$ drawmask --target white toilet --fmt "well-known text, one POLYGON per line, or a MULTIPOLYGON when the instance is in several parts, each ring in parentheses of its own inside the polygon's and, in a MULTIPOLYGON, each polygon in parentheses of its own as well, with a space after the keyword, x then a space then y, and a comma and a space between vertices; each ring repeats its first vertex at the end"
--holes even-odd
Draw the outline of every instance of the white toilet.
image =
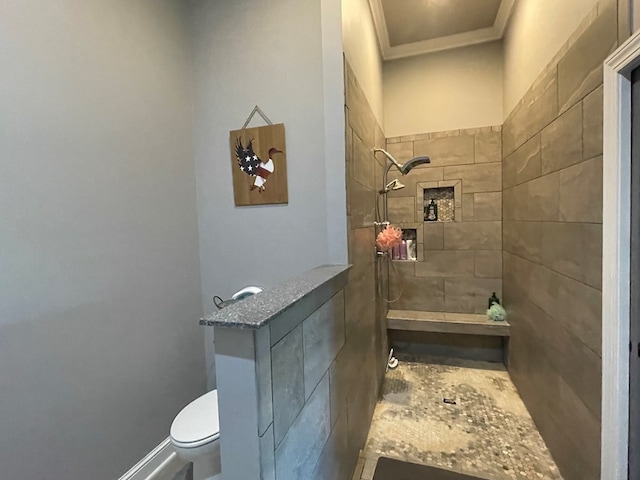
POLYGON ((193 462, 193 480, 216 480, 220 478, 221 466, 220 459, 218 401, 217 390, 212 390, 193 401, 181 410, 172 423, 170 431, 170 439, 177 454, 183 460, 193 462))

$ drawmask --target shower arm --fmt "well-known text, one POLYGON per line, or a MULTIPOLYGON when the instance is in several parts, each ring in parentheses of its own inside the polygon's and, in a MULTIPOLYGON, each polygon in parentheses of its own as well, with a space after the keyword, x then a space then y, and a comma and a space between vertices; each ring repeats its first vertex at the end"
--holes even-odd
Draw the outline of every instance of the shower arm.
POLYGON ((402 169, 403 165, 398 162, 391 154, 384 149, 380 148, 374 148, 374 154, 378 152, 380 152, 384 154, 399 170, 402 169))

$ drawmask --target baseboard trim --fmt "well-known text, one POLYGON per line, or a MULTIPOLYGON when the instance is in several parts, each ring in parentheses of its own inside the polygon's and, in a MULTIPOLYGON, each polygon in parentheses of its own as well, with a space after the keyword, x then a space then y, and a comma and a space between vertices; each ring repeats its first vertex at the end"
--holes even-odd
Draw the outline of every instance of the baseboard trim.
POLYGON ((177 455, 173 449, 169 437, 168 437, 156 447, 128 471, 118 480, 154 480, 161 477, 163 471, 169 467, 173 463, 179 460, 177 455))

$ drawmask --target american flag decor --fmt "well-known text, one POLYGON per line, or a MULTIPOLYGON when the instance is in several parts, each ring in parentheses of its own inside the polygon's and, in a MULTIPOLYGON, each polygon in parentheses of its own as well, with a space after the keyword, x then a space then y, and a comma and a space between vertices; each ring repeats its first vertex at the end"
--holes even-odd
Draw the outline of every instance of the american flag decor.
POLYGON ((230 132, 230 141, 235 205, 240 206, 288 203, 287 174, 285 148, 285 133, 283 124, 249 128, 230 132))
POLYGON ((251 176, 255 176, 261 161, 255 153, 253 149, 253 140, 249 140, 247 147, 243 147, 241 138, 238 137, 236 145, 236 157, 240 170, 246 174, 251 176))

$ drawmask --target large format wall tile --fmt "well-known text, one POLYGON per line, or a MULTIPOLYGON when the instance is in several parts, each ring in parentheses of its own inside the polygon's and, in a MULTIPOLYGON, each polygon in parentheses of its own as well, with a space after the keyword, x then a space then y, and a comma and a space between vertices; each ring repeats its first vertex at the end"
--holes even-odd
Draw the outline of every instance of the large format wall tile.
POLYGON ((564 466, 563 477, 582 480, 600 480, 600 444, 599 440, 601 427, 599 419, 592 415, 567 385, 563 377, 557 375, 558 392, 555 398, 559 401, 554 402, 545 410, 550 420, 541 428, 541 433, 551 439, 545 443, 553 449, 554 460, 564 466), (558 431, 558 425, 566 425, 566 430, 558 431))
POLYGON ((520 304, 521 308, 519 320, 526 323, 529 330, 540 346, 546 359, 552 368, 562 377, 590 411, 593 416, 599 419, 601 414, 601 391, 600 387, 601 371, 601 358, 594 352, 588 348, 562 323, 548 315, 541 309, 531 302, 525 299, 520 304))
POLYGON ((472 221, 474 218, 474 194, 462 194, 462 206, 463 216, 462 221, 472 221))
POLYGON ((498 220, 491 222, 450 222, 444 224, 444 245, 445 249, 460 250, 500 250, 502 247, 502 233, 501 229, 502 225, 498 220))
MULTIPOLYGON (((400 142, 393 144, 389 144, 386 149, 398 162, 403 163, 413 158, 414 158, 414 146, 413 142, 400 142)), ((381 153, 377 153, 376 156, 386 161, 386 157, 381 153)))
POLYGON ((375 314, 376 271, 373 264, 359 273, 355 272, 349 276, 349 282, 345 289, 345 314, 346 336, 348 337, 364 316, 370 316, 372 319, 375 314))
MULTIPOLYGON (((257 387, 259 404, 258 419, 258 435, 263 436, 265 432, 273 423, 273 402, 272 379, 271 344, 270 331, 269 327, 255 333, 255 355, 257 367, 258 379, 257 387)), ((273 428, 271 428, 271 442, 273 442, 273 428)))
POLYGON ((511 325, 509 364, 510 374, 552 454, 565 480, 595 480, 600 478, 601 341, 602 201, 603 102, 602 63, 618 42, 616 1, 599 3, 535 82, 503 126, 504 181, 503 202, 503 265, 504 299, 511 325))
POLYGON ((330 372, 331 417, 331 421, 332 425, 336 423, 340 416, 346 411, 348 394, 354 384, 355 379, 358 375, 368 349, 371 343, 372 339, 364 335, 351 335, 339 353, 331 367, 330 372))
POLYGON ((504 251, 509 252, 537 263, 542 263, 543 235, 543 224, 540 222, 522 222, 505 220, 503 223, 503 247, 504 251))
POLYGON ((476 221, 498 221, 502 219, 502 192, 490 192, 486 193, 477 193, 473 194, 474 201, 473 210, 473 219, 476 221))
POLYGON ((394 298, 398 294, 399 288, 402 288, 402 295, 395 305, 397 309, 406 310, 437 311, 445 311, 444 292, 444 278, 403 276, 401 286, 397 284, 397 279, 394 279, 392 271, 391 283, 392 285, 390 296, 394 298))
POLYGON ((316 464, 329 437, 331 431, 329 385, 329 375, 327 374, 317 387, 302 410, 285 438, 275 451, 276 478, 280 480, 291 479, 301 480, 310 478, 316 464), (313 431, 315 435, 309 435, 309 431, 313 431))
POLYGON ((444 247, 444 223, 440 222, 424 222, 423 232, 424 236, 424 243, 425 257, 428 255, 427 250, 442 250, 444 247))
POLYGON ((350 126, 366 145, 374 146, 375 140, 375 124, 377 123, 365 95, 358 82, 352 69, 345 62, 345 71, 347 81, 345 87, 346 101, 346 105, 349 109, 349 122, 350 126))
POLYGON ((423 140, 414 142, 414 153, 417 157, 425 155, 430 157, 431 164, 435 166, 442 166, 468 164, 474 163, 474 137, 470 135, 460 135, 456 136, 423 140))
POLYGON ((566 110, 603 83, 603 61, 617 46, 617 6, 615 1, 600 15, 577 41, 560 61, 558 65, 558 97, 561 110, 566 110))
POLYGON ((496 251, 475 251, 474 264, 475 262, 474 273, 476 278, 487 278, 502 279, 502 252, 498 250, 496 251))
POLYGON ((557 221, 559 216, 558 210, 559 184, 559 178, 558 171, 517 186, 504 191, 503 196, 503 208, 504 220, 535 221, 557 221))
MULTIPOLYGON (((359 435, 347 436, 347 415, 350 399, 355 398, 354 389, 364 389, 361 394, 377 398, 377 388, 371 388, 381 382, 387 357, 386 346, 386 329, 380 327, 386 317, 388 305, 376 300, 376 288, 379 282, 381 290, 385 290, 388 282, 376 274, 375 247, 375 208, 378 192, 383 186, 383 174, 388 161, 382 153, 374 153, 374 148, 386 148, 386 138, 349 64, 345 60, 345 99, 347 146, 346 164, 347 218, 349 250, 349 262, 352 266, 344 292, 344 326, 340 327, 339 317, 328 318, 325 325, 320 319, 311 329, 309 321, 305 327, 305 382, 308 395, 332 357, 336 356, 329 367, 328 381, 330 385, 330 424, 333 429, 327 441, 315 471, 311 473, 316 459, 307 458, 304 466, 295 471, 280 470, 278 480, 291 480, 298 478, 347 479, 364 443, 353 443, 353 439, 366 435, 370 417, 354 428, 362 429, 359 435), (356 382, 364 369, 371 374, 371 384, 356 382), (372 356, 370 365, 364 366, 365 355, 374 349, 378 355, 372 356), (341 455, 334 455, 337 450, 341 455)), ((391 148, 392 154, 402 161, 412 157, 413 144, 409 142, 391 148)), ((389 180, 401 176, 393 170, 389 175, 389 180)))
POLYGON ((502 188, 502 163, 495 162, 482 164, 455 166, 445 167, 444 172, 444 180, 463 180, 463 193, 490 192, 499 192, 502 188))
POLYGON ((514 110, 503 126, 503 156, 508 156, 525 142, 556 118, 558 110, 557 96, 558 84, 555 69, 546 69, 534 83, 532 87, 514 110))
POLYGON ((351 197, 350 193, 351 187, 351 183, 353 180, 353 129, 349 126, 348 121, 349 114, 348 110, 345 106, 345 116, 347 120, 347 124, 345 127, 345 171, 346 183, 345 187, 347 202, 346 209, 346 213, 349 218, 351 215, 351 197))
POLYGON ((602 277, 602 227, 598 224, 568 223, 545 223, 543 230, 543 264, 551 269, 595 288, 601 289, 602 277))
POLYGON ((414 197, 396 197, 394 198, 389 198, 387 203, 388 207, 388 220, 393 223, 412 223, 416 221, 416 205, 414 197))
POLYGON ((560 192, 559 197, 559 213, 561 221, 572 222, 602 223, 602 202, 602 157, 597 157, 566 169, 560 172, 559 183, 560 192))
MULTIPOLYGON (((273 433, 273 426, 271 425, 267 431, 259 439, 259 448, 261 460, 260 470, 261 474, 261 480, 276 480, 275 465, 275 447, 273 433)), ((193 477, 189 477, 189 480, 193 480, 193 477)))
POLYGON ((365 270, 373 265, 375 261, 375 233, 373 227, 366 227, 349 230, 348 247, 349 263, 353 266, 348 274, 357 276, 362 274, 365 270))
POLYGON ((603 87, 601 86, 585 98, 583 104, 583 155, 584 159, 589 159, 603 154, 603 87))
POLYGON ((345 338, 345 309, 344 294, 342 290, 304 321, 302 327, 303 331, 304 377, 305 397, 308 398, 326 372, 344 344, 345 338))
POLYGON ((513 309, 517 309, 522 301, 527 299, 530 287, 533 267, 529 261, 511 253, 503 251, 503 275, 505 298, 505 306, 510 316, 510 322, 520 322, 519 317, 512 315, 513 309), (517 294, 510 298, 506 297, 508 292, 517 294))
POLYGON ((311 478, 313 480, 350 480, 358 457, 358 451, 349 448, 348 435, 347 415, 345 411, 337 420, 334 428, 321 455, 315 470, 311 478))
POLYGON ((435 250, 430 251, 424 262, 417 262, 415 268, 415 275, 418 277, 456 277, 461 276, 474 277, 474 252, 465 250, 435 250))
MULTIPOLYGON (((594 427, 597 423, 597 418, 591 413, 559 374, 555 364, 556 358, 536 331, 544 325, 537 325, 535 330, 530 330, 530 325, 526 325, 526 332, 520 332, 520 326, 512 324, 512 334, 513 350, 522 353, 511 358, 509 368, 512 378, 520 385, 519 392, 532 416, 541 420, 536 424, 547 444, 554 453, 554 458, 563 470, 563 476, 572 480, 599 479, 599 429, 594 427), (576 440, 576 435, 583 438, 576 440), (565 430, 570 434, 564 435, 565 430), (566 466, 560 462, 567 462, 566 466), (560 428, 562 424, 566 429, 560 428)), ((523 310, 517 312, 520 318, 532 316, 531 320, 537 324, 538 314, 523 310)), ((599 379, 599 371, 591 371, 593 379, 599 379)), ((563 360, 571 362, 569 358, 563 360)))
POLYGON ((501 132, 492 131, 475 135, 475 163, 484 163, 501 162, 502 158, 502 136, 501 132))
POLYGON ((351 206, 350 211, 351 229, 360 228, 371 225, 375 219, 375 208, 376 192, 356 181, 351 181, 348 193, 348 200, 351 206))
POLYGON ((503 184, 504 188, 510 187, 531 180, 540 176, 542 171, 541 162, 541 149, 540 140, 541 136, 538 134, 532 138, 510 155, 504 159, 503 170, 503 184))
POLYGON ((599 355, 601 351, 601 295, 598 290, 559 274, 543 266, 535 265, 532 270, 531 274, 530 297, 534 303, 557 321, 561 322, 588 347, 599 355))
POLYGON ((481 313, 486 312, 488 301, 494 291, 501 299, 502 295, 502 279, 496 279, 456 278, 444 278, 445 302, 446 312, 481 313))
POLYGON ((300 325, 272 347, 272 376, 274 427, 274 434, 276 447, 280 443, 305 403, 303 357, 302 326, 300 325), (290 359, 295 359, 294 363, 290 359))
POLYGON ((353 134, 353 178, 371 190, 375 190, 374 181, 375 174, 374 172, 376 161, 374 157, 373 150, 366 145, 357 134, 353 134))
POLYGON ((568 111, 559 117, 543 130, 541 136, 541 153, 542 173, 545 174, 578 163, 583 160, 582 151, 582 126, 583 120, 582 103, 578 103, 568 111))
POLYGON ((350 445, 360 445, 365 443, 371 419, 377 400, 378 385, 375 376, 375 369, 371 368, 374 364, 374 359, 377 353, 372 342, 365 357, 364 363, 360 370, 360 374, 354 382, 354 386, 348 395, 347 410, 348 436, 350 445), (372 391, 375 395, 370 395, 372 391))

